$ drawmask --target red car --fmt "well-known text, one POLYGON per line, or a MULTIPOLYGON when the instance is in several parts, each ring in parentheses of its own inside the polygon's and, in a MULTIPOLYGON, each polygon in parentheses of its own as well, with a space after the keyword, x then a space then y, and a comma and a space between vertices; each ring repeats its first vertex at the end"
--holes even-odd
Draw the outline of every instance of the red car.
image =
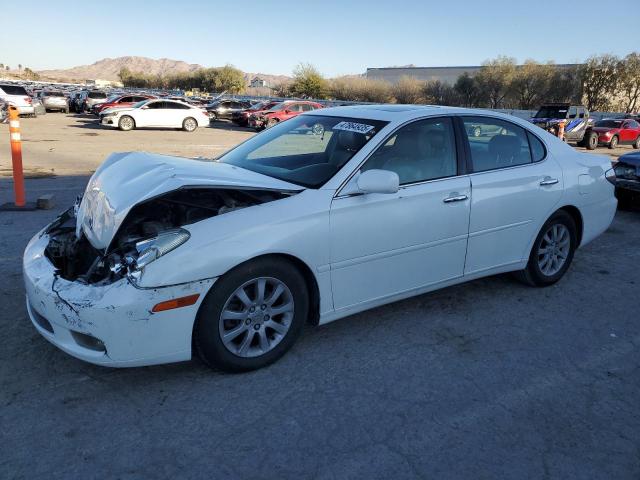
POLYGON ((249 123, 249 117, 253 114, 260 114, 270 109, 276 105, 281 102, 273 101, 267 101, 255 104, 249 108, 236 112, 232 113, 232 122, 240 126, 246 127, 249 123))
POLYGON ((640 149, 640 123, 633 119, 606 119, 595 122, 592 131, 598 134, 598 145, 606 145, 611 149, 615 148, 620 144, 630 144, 636 149, 640 149))
POLYGON ((96 105, 94 113, 98 115, 104 110, 108 108, 117 107, 128 107, 137 103, 144 100, 153 99, 158 98, 154 95, 140 94, 124 94, 110 101, 96 105))
POLYGON ((322 108, 324 107, 320 104, 315 102, 307 101, 290 100, 279 103, 269 109, 261 112, 256 112, 249 117, 249 126, 259 130, 273 126, 280 122, 296 116, 304 112, 322 108))

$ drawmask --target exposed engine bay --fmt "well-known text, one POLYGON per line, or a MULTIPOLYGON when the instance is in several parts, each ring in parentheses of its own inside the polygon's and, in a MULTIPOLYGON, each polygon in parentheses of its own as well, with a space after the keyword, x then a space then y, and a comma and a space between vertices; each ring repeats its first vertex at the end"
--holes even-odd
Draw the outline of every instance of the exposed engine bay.
POLYGON ((57 269, 57 274, 66 280, 92 284, 108 284, 141 270, 148 261, 149 250, 154 249, 158 257, 158 249, 176 248, 189 237, 188 232, 180 227, 223 214, 287 197, 295 193, 288 191, 185 187, 139 203, 130 210, 106 251, 102 251, 93 247, 82 231, 76 236, 76 213, 80 200, 71 208, 65 212, 44 231, 51 237, 44 253, 57 269), (176 238, 164 243, 169 246, 157 247, 152 244, 156 239, 169 237, 176 238))

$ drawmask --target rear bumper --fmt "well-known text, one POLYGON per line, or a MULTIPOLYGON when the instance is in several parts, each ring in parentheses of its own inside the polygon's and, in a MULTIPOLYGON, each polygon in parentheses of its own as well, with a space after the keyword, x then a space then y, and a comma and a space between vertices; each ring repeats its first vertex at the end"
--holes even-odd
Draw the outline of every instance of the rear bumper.
POLYGON ((26 105, 24 106, 16 106, 20 115, 32 115, 35 111, 35 107, 32 105, 26 105))
POLYGON ((161 288, 138 288, 126 278, 107 285, 89 284, 68 281, 57 276, 55 269, 44 253, 49 237, 45 234, 38 234, 29 243, 24 253, 23 268, 29 318, 36 329, 44 338, 65 352, 79 359, 98 365, 117 367, 140 366, 188 360, 191 356, 191 341, 193 324, 198 308, 215 279, 210 279, 161 288), (201 294, 195 305, 152 314, 152 307, 160 302, 196 293, 201 294))

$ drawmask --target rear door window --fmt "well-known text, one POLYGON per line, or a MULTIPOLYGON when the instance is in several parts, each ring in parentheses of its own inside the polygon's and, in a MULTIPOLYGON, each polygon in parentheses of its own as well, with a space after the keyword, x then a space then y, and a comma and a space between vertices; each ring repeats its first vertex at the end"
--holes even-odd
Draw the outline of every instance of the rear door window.
POLYGON ((473 135, 467 135, 474 172, 480 172, 532 163, 532 155, 527 134, 524 128, 501 119, 486 117, 462 117, 466 132, 473 132, 473 135))

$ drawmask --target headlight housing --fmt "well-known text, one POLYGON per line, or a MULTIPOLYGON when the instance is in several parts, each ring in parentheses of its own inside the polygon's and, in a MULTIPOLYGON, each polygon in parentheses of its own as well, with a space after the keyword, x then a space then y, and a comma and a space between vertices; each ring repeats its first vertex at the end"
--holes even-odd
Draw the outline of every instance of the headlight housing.
POLYGON ((142 240, 136 243, 135 247, 138 254, 136 259, 130 258, 128 262, 134 270, 140 270, 150 263, 180 246, 190 238, 190 234, 186 229, 179 228, 165 231, 159 233, 153 238, 142 240))

